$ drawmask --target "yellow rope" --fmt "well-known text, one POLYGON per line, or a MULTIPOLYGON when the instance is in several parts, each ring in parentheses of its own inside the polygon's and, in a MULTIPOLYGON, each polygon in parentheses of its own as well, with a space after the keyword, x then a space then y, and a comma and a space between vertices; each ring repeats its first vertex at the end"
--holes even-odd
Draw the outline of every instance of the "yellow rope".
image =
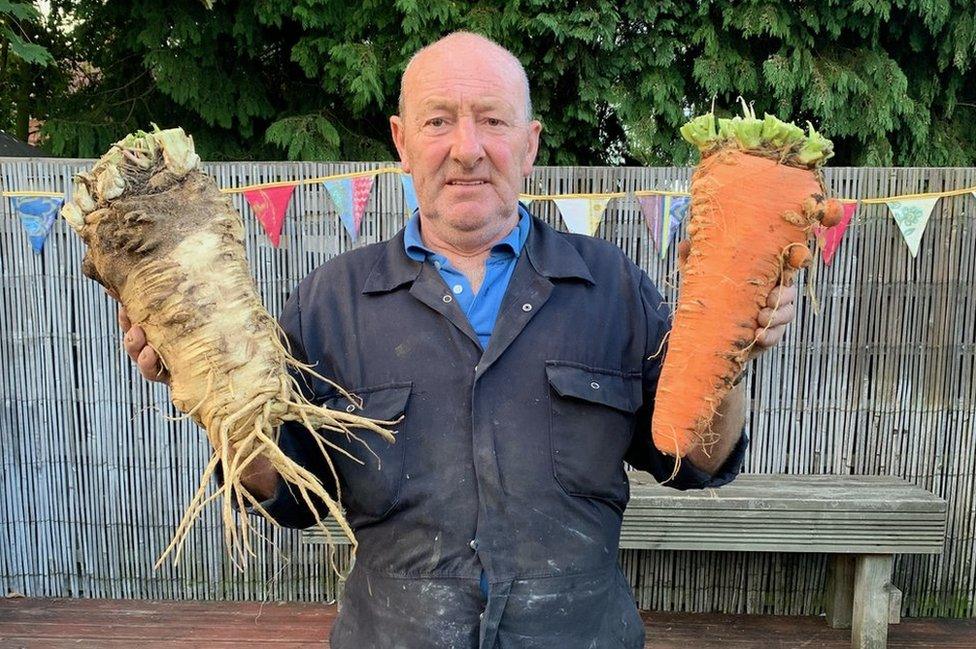
POLYGON ((936 197, 940 198, 966 194, 976 192, 976 186, 971 187, 941 192, 935 192, 899 195, 885 198, 871 198, 863 199, 837 198, 843 202, 855 202, 859 201, 864 204, 878 204, 896 201, 905 200, 936 197))
POLYGON ((324 176, 294 181, 280 181, 248 185, 239 187, 225 188, 218 190, 223 193, 240 193, 251 190, 287 186, 292 186, 321 183, 322 182, 368 176, 389 173, 403 174, 404 172, 399 167, 386 167, 376 169, 345 173, 328 176, 324 176))
POLYGON ((38 191, 4 191, 2 196, 9 197, 50 197, 59 198, 65 195, 61 193, 38 191))
POLYGON ((529 199, 533 201, 544 200, 568 199, 575 198, 602 199, 622 198, 628 195, 623 192, 615 193, 572 194, 559 194, 555 195, 543 194, 520 194, 520 197, 529 199))
POLYGON ((633 192, 635 197, 639 197, 655 195, 668 196, 690 196, 690 192, 685 192, 661 190, 641 190, 633 192))
MULTIPOLYGON (((238 187, 222 188, 218 191, 224 193, 241 193, 255 189, 314 184, 323 182, 390 173, 403 174, 403 170, 398 167, 386 167, 381 168, 292 181, 280 181, 247 185, 238 187)), ((934 197, 941 198, 976 193, 976 185, 960 189, 935 192, 898 195, 887 197, 858 199, 854 198, 839 197, 835 200, 848 203, 881 204, 890 202, 934 197)), ((520 198, 533 201, 581 198, 606 200, 627 197, 627 192, 606 193, 538 194, 520 194, 520 198)), ((64 197, 63 193, 40 191, 5 191, 1 194, 6 197, 64 197)), ((654 196, 690 196, 689 192, 662 190, 641 190, 632 192, 635 197, 654 196)))

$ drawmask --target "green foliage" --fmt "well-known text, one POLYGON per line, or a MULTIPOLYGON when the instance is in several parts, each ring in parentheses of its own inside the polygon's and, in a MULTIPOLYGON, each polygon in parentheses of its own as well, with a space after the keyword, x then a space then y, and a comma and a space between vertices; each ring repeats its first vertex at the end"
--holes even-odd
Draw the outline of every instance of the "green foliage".
MULTIPOLYGON (((356 3, 310 0, 287 3, 270 0, 111 0, 53 0, 43 19, 26 4, 0 0, 0 28, 10 16, 39 27, 23 43, 46 48, 58 65, 33 69, 15 82, 30 88, 13 101, 44 121, 45 146, 58 155, 95 156, 116 139, 153 121, 164 127, 179 125, 191 132, 204 159, 393 159, 387 116, 396 111, 400 73, 415 50, 452 31, 464 29, 486 34, 512 50, 527 68, 537 117, 545 124, 539 164, 685 164, 696 155, 677 132, 690 116, 709 111, 714 101, 717 115, 730 116, 740 95, 753 102, 757 114, 768 112, 803 125, 808 120, 835 144, 834 165, 976 165, 976 13, 971 0, 830 0, 816 4, 783 0, 615 1, 567 2, 552 0, 366 0, 356 3)), ((17 105, 0 111, 11 122, 17 105)), ((7 36, 10 51, 25 51, 7 36)))
POLYGON ((305 115, 285 118, 274 122, 266 131, 266 140, 287 150, 288 158, 294 160, 309 159, 314 160, 319 159, 332 160, 339 155, 340 139, 338 132, 329 120, 319 115, 305 115))
POLYGON ((3 43, 4 58, 9 53, 19 58, 25 63, 45 66, 54 61, 49 52, 43 46, 27 41, 27 26, 39 22, 41 17, 36 8, 29 4, 20 2, 10 2, 6 0, 0 0, 0 37, 3 43))

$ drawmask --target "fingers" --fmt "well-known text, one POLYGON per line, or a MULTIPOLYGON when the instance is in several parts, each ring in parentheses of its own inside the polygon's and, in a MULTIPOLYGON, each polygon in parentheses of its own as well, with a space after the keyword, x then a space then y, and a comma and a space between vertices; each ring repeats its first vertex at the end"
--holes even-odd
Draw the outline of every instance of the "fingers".
POLYGON ((775 309, 768 307, 761 310, 757 318, 757 323, 761 329, 773 328, 787 325, 792 322, 795 316, 795 307, 792 303, 775 309))
POLYGON ((157 353, 147 342, 144 331, 141 327, 131 324, 123 309, 120 309, 119 318, 120 325, 126 333, 123 338, 123 345, 127 354, 136 364, 143 377, 150 381, 168 383, 170 378, 163 366, 157 353))
POLYGON ((786 329, 786 325, 778 325, 780 326, 771 327, 767 329, 761 329, 757 331, 756 340, 756 347, 761 351, 774 346, 782 340, 785 334, 786 329))
POLYGON ((117 316, 118 322, 121 329, 122 329, 123 333, 127 333, 131 327, 131 322, 127 314, 125 307, 120 306, 117 316))
POLYGON ((123 345, 126 352, 132 360, 137 362, 141 353, 146 346, 146 340, 144 332, 140 326, 132 326, 131 323, 123 338, 123 345))
POLYGON ((793 305, 796 301, 798 294, 797 286, 791 284, 789 285, 782 284, 773 288, 767 297, 766 306, 770 308, 783 307, 787 305, 793 305))
POLYGON ((147 380, 159 382, 167 382, 168 379, 158 356, 152 347, 145 345, 139 353, 137 357, 136 362, 140 372, 147 380))
POLYGON ((767 299, 767 306, 760 311, 757 317, 756 346, 755 350, 749 357, 755 358, 760 352, 776 345, 783 339, 787 326, 795 319, 796 309, 795 303, 798 292, 796 286, 791 284, 774 287, 767 299))

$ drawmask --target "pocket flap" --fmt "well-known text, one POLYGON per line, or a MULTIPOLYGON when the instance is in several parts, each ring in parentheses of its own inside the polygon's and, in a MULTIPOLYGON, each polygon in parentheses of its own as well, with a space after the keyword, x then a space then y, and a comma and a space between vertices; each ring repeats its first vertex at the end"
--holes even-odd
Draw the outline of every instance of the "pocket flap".
POLYGON ((362 403, 350 401, 346 396, 336 393, 326 398, 323 403, 326 407, 336 410, 342 410, 375 419, 390 421, 396 419, 405 413, 406 408, 412 389, 412 382, 361 388, 349 392, 362 403))
POLYGON ((641 384, 641 377, 638 372, 630 375, 610 370, 604 370, 560 362, 548 361, 546 365, 546 372, 550 385, 560 396, 579 399, 604 405, 630 413, 636 411, 642 403, 641 384))

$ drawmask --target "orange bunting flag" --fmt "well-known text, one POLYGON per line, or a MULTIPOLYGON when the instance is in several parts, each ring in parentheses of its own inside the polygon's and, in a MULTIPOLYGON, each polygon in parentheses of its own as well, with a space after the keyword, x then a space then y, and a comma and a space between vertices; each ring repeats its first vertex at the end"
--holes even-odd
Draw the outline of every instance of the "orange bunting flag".
POLYGON ((296 185, 282 185, 245 191, 244 196, 262 225, 274 247, 278 247, 285 215, 296 185))

